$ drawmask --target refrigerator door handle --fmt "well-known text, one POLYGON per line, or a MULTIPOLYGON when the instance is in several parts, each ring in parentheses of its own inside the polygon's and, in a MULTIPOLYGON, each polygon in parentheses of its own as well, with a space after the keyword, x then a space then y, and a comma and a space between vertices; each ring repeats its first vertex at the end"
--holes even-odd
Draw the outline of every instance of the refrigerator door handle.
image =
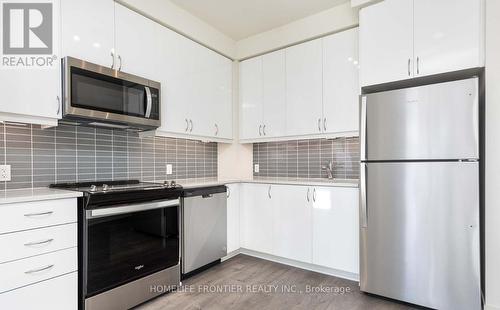
POLYGON ((361 96, 360 99, 360 139, 361 137, 360 144, 360 157, 362 161, 367 159, 366 158, 366 123, 367 119, 366 110, 366 100, 367 100, 366 96, 361 96))
POLYGON ((361 163, 360 172, 360 205, 361 227, 363 228, 367 228, 368 220, 367 199, 366 194, 367 194, 366 190, 367 178, 367 164, 365 163, 361 163))

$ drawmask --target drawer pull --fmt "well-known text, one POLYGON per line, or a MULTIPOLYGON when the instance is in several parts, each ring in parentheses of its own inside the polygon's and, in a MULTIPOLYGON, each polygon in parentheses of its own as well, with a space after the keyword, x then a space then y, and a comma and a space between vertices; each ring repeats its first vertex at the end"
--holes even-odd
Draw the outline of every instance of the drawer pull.
POLYGON ((33 246, 46 244, 50 243, 55 239, 48 239, 43 241, 33 242, 25 243, 24 246, 33 246))
POLYGON ((34 213, 26 214, 23 216, 28 217, 34 217, 50 215, 54 213, 53 211, 46 211, 48 212, 34 213))
POLYGON ((50 264, 52 265, 48 265, 44 267, 39 268, 26 271, 25 270, 25 274, 31 274, 40 272, 50 269, 54 267, 54 264, 50 264))

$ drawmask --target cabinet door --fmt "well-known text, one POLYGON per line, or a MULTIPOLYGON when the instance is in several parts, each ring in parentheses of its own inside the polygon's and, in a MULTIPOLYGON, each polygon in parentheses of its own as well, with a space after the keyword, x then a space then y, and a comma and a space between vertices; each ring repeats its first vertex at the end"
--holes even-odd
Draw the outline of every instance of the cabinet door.
POLYGON ((413 0, 386 0, 360 10, 360 66, 361 86, 365 86, 406 79, 413 77, 413 0))
POLYGON ((359 125, 359 83, 358 74, 359 70, 358 57, 358 29, 355 28, 323 38, 323 109, 324 113, 323 124, 323 130, 328 133, 336 133, 343 132, 358 131, 359 125))
POLYGON ((240 97, 240 108, 239 112, 240 118, 240 139, 250 139, 259 138, 261 135, 262 117, 263 113, 262 94, 263 89, 262 76, 262 57, 257 57, 240 62, 240 77, 239 81, 240 85, 239 89, 240 97))
POLYGON ((229 253, 239 249, 240 247, 240 217, 239 196, 240 196, 239 189, 239 184, 231 184, 227 185, 228 190, 227 195, 227 252, 229 253))
POLYGON ((326 187, 316 187, 315 200, 313 203, 313 243, 313 263, 319 265, 339 270, 357 274, 359 270, 359 247, 358 188, 326 187))
POLYGON ((308 263, 312 262, 311 234, 312 214, 311 205, 307 197, 309 197, 310 202, 312 198, 312 190, 310 190, 308 195, 308 187, 301 186, 273 185, 271 189, 271 196, 273 201, 273 230, 272 234, 273 240, 273 254, 282 257, 308 263))
POLYGON ((476 67, 484 66, 482 54, 484 51, 480 48, 482 40, 481 11, 481 0, 416 0, 414 4, 414 11, 415 29, 414 33, 416 70, 414 75, 419 76, 428 75, 476 67))
POLYGON ((117 60, 116 65, 119 70, 153 80, 159 81, 162 75, 165 71, 159 67, 160 61, 160 56, 159 52, 160 46, 158 37, 161 25, 115 2, 115 31, 116 35, 115 39, 117 60))
MULTIPOLYGON (((0 66, 0 79, 2 82, 2 87, 0 93, 0 113, 11 113, 17 116, 24 116, 54 120, 55 119, 61 118, 61 80, 60 37, 60 2, 57 0, 53 2, 53 52, 55 59, 50 66, 35 68, 26 67, 12 68, 4 68, 0 66)), ((40 119, 41 124, 49 123, 44 120, 40 119)), ((51 55, 39 55, 42 57, 51 57, 51 55)))
POLYGON ((321 132, 322 106, 322 42, 320 38, 312 41, 297 45, 286 49, 286 122, 287 126, 286 130, 287 134, 292 136, 312 134, 316 134, 321 132))
POLYGON ((264 137, 276 137, 285 136, 286 106, 286 77, 285 54, 284 49, 262 56, 263 76, 263 127, 262 132, 264 137))
POLYGON ((233 136, 233 124, 232 93, 232 81, 233 77, 232 72, 232 68, 233 64, 231 60, 223 56, 216 54, 216 67, 213 76, 209 76, 209 79, 215 83, 211 91, 213 99, 213 104, 212 108, 215 121, 215 137, 220 138, 231 139, 233 136))
POLYGON ((195 55, 194 42, 164 27, 161 31, 160 47, 161 61, 166 69, 161 80, 162 94, 161 112, 162 116, 162 125, 159 131, 164 131, 185 134, 189 134, 189 114, 190 106, 193 102, 193 93, 196 91, 192 77, 195 69, 195 65, 193 60, 195 55))
POLYGON ((61 0, 62 32, 62 57, 69 56, 77 58, 103 66, 107 67, 111 67, 114 61, 112 54, 114 46, 114 33, 115 29, 114 18, 114 1, 110 0, 61 0))
POLYGON ((269 185, 263 184, 242 184, 240 200, 241 204, 240 214, 241 236, 242 247, 247 249, 269 254, 273 253, 272 249, 273 243, 272 233, 273 229, 273 200, 268 195, 269 185))

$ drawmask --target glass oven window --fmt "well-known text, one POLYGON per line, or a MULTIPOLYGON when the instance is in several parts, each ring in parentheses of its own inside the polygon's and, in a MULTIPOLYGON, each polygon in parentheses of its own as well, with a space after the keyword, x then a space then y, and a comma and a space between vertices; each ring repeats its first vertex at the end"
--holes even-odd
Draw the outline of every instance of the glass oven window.
MULTIPOLYGON (((147 106, 146 93, 144 85, 139 84, 126 81, 79 68, 71 67, 71 106, 80 108, 139 117, 145 116, 147 106)), ((156 114, 152 113, 150 118, 158 119, 156 114)), ((157 110, 156 106, 153 106, 153 112, 157 110)), ((157 98, 157 90, 153 90, 157 98)))
POLYGON ((158 209, 132 213, 92 219, 88 219, 87 244, 87 297, 92 296, 134 280, 178 264, 179 260, 179 246, 178 207, 167 207, 169 208, 158 209))

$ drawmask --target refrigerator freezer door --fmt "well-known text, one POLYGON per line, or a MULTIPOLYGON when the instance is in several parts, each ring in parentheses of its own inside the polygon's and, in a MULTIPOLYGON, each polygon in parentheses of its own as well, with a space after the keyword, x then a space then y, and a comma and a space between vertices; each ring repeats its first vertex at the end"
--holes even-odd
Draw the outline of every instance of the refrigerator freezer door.
POLYGON ((437 309, 470 310, 481 309, 480 289, 479 236, 479 170, 477 162, 420 162, 400 163, 362 163, 366 168, 366 178, 361 181, 366 183, 366 213, 361 212, 360 216, 367 219, 367 226, 360 228, 360 284, 363 291, 415 304, 437 309))
POLYGON ((479 159, 478 148, 479 143, 478 134, 478 78, 462 80, 371 94, 361 100, 361 111, 366 114, 366 124, 361 124, 361 140, 365 149, 365 157, 360 159, 370 161, 389 160, 455 159, 479 159))

